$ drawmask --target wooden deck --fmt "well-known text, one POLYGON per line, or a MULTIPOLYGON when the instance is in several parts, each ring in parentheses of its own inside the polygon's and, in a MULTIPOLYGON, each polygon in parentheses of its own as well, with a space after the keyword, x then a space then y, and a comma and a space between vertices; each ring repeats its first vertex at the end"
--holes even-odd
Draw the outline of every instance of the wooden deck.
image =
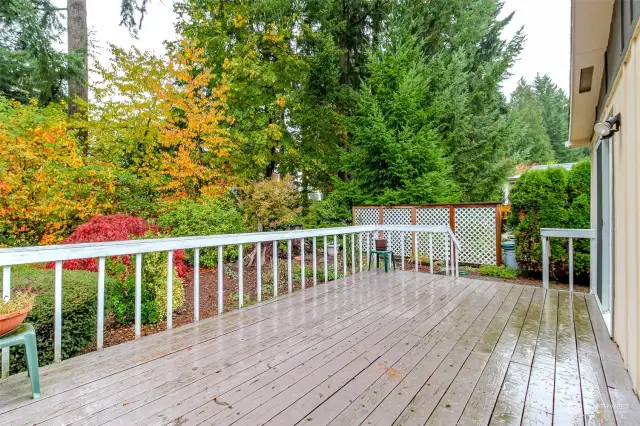
POLYGON ((121 424, 291 425, 295 424, 378 425, 595 424, 640 424, 640 407, 615 345, 609 338, 593 297, 508 284, 397 271, 389 273, 366 272, 183 327, 41 368, 42 399, 31 401, 26 375, 14 376, 0 383, 0 425, 121 424))

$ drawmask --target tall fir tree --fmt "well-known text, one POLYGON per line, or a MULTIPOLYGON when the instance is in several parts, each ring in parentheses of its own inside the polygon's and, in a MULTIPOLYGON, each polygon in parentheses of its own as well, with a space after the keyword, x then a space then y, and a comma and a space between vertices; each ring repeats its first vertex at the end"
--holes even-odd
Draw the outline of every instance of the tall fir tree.
POLYGON ((512 131, 509 152, 511 158, 518 163, 547 163, 555 161, 555 155, 544 121, 544 111, 532 86, 522 78, 511 96, 510 107, 510 121, 512 125, 512 131))
POLYGON ((433 77, 429 72, 422 44, 415 32, 413 22, 409 17, 402 15, 394 19, 380 49, 371 50, 367 63, 369 78, 362 86, 357 97, 357 108, 350 127, 352 137, 350 149, 344 156, 344 166, 351 176, 347 187, 357 196, 355 201, 381 204, 430 203, 458 201, 459 193, 453 178, 449 160, 445 155, 446 148, 429 116, 430 86, 433 77))

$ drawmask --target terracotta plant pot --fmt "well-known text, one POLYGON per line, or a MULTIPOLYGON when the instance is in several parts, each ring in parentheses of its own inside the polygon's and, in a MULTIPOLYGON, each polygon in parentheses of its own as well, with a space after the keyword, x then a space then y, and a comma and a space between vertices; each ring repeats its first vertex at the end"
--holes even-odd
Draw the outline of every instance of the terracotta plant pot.
POLYGON ((379 251, 387 250, 387 240, 383 239, 376 239, 375 242, 375 246, 376 250, 381 250, 379 251))
POLYGON ((0 336, 2 336, 13 331, 22 323, 32 308, 31 306, 30 306, 22 310, 8 314, 0 315, 0 336))

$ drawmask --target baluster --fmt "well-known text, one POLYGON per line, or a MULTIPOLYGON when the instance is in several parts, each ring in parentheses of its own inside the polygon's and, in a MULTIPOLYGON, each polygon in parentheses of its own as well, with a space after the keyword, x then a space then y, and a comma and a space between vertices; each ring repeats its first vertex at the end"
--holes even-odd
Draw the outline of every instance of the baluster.
POLYGON ((353 232, 351 235, 351 274, 355 276, 355 235, 353 232))
MULTIPOLYGON (((2 301, 10 297, 11 289, 11 266, 3 266, 3 278, 2 297, 2 301)), ((1 373, 0 377, 6 377, 9 375, 10 359, 10 348, 2 348, 1 365, 1 373)))
POLYGON ((194 251, 194 321, 197 322, 199 321, 199 312, 200 308, 199 301, 200 279, 199 269, 199 265, 200 249, 196 248, 194 251))
POLYGON ((54 290, 54 362, 61 362, 62 355, 61 350, 62 303, 62 261, 55 261, 54 290))
POLYGON ((333 241, 334 245, 333 259, 334 261, 334 280, 337 280, 338 276, 338 250, 337 235, 334 235, 333 241))
POLYGON ((274 241, 273 242, 272 252, 273 262, 273 284, 274 298, 277 297, 278 293, 278 241, 276 240, 274 241))
POLYGON ((324 260, 324 282, 327 283, 328 281, 328 250, 327 237, 325 234, 324 239, 324 250, 323 254, 324 260))
POLYGON ((419 257, 419 232, 416 232, 415 235, 415 254, 414 252, 415 260, 415 271, 418 272, 419 270, 419 262, 420 264, 419 257))
POLYGON ((549 289, 549 266, 550 246, 548 243, 548 238, 542 235, 542 245, 543 267, 543 288, 549 289))
POLYGON ((218 313, 220 316, 223 312, 224 307, 223 292, 224 277, 223 272, 223 246, 218 246, 218 313))
POLYGON ((98 262, 98 290, 97 313, 97 350, 102 350, 104 341, 104 304, 105 282, 105 257, 99 257, 98 262))
POLYGON ((404 230, 400 232, 401 256, 401 270, 403 270, 404 272, 405 266, 405 239, 404 230))
POLYGON ((569 286, 570 292, 574 292, 574 277, 573 250, 573 238, 569 238, 569 286))
POLYGON ((366 264, 368 269, 370 269, 370 257, 371 241, 370 243, 371 234, 372 233, 368 232, 366 234, 366 264))
POLYGON ((316 256, 317 258, 316 251, 316 237, 314 236, 312 240, 312 257, 313 269, 312 267, 313 273, 313 285, 316 286, 317 284, 317 271, 316 256))
POLYGON ((134 318, 135 326, 135 337, 138 338, 141 336, 141 301, 142 269, 142 254, 137 252, 136 257, 135 286, 135 320, 134 318))
POLYGON ((289 240, 287 240, 287 249, 288 271, 288 293, 292 293, 293 286, 292 279, 293 278, 292 273, 292 242, 289 238, 289 240))
POLYGON ((358 246, 359 260, 359 271, 362 272, 363 270, 363 266, 362 247, 362 235, 361 231, 358 235, 358 240, 359 248, 358 246))
POLYGON ((300 246, 301 266, 301 288, 304 289, 305 287, 305 257, 304 248, 305 250, 304 243, 304 238, 300 239, 300 246))
POLYGON ((347 245, 346 234, 342 234, 343 246, 343 250, 342 248, 343 254, 343 276, 346 277, 347 275, 347 245))
POLYGON ((239 244, 238 247, 238 289, 239 293, 238 297, 239 301, 239 308, 243 308, 243 244, 239 244))
POLYGON ((257 301, 261 303, 262 297, 262 279, 261 268, 262 264, 261 253, 261 242, 258 242, 256 247, 257 251, 256 262, 256 269, 257 297, 257 301))
POLYGON ((167 315, 166 326, 167 330, 172 329, 172 317, 173 313, 172 306, 173 282, 173 251, 168 251, 168 260, 167 267, 168 265, 167 280, 167 315))
POLYGON ((433 235, 430 231, 428 234, 429 250, 430 269, 430 273, 433 274, 434 272, 434 268, 433 249, 433 235))
POLYGON ((449 239, 448 235, 444 235, 444 239, 445 259, 445 273, 448 277, 449 273, 449 239))

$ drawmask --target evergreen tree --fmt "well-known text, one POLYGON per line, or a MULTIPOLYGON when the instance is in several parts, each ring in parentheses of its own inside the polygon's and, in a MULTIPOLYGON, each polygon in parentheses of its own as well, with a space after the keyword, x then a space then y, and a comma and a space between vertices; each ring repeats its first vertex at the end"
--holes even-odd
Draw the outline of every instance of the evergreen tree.
POLYGON ((533 85, 533 89, 542 109, 543 123, 555 154, 556 160, 561 163, 575 162, 588 156, 588 150, 582 149, 569 149, 564 145, 568 139, 569 121, 569 99, 566 93, 555 84, 548 75, 539 76, 539 74, 534 80, 533 85))
POLYGON ((505 27, 512 20, 512 15, 498 19, 503 4, 497 0, 434 0, 427 2, 413 2, 408 0, 402 3, 401 13, 416 19, 415 32, 423 41, 422 47, 431 79, 429 86, 428 115, 439 136, 446 146, 445 154, 450 160, 454 173, 454 177, 461 191, 461 201, 484 201, 500 199, 503 185, 513 164, 505 155, 510 132, 507 117, 506 99, 501 93, 501 84, 508 76, 508 70, 513 64, 521 50, 524 37, 521 30, 509 42, 502 39, 501 34, 505 27))
POLYGON ((525 80, 521 79, 512 95, 510 103, 510 119, 513 130, 509 147, 509 155, 518 163, 547 163, 555 161, 555 154, 544 123, 544 111, 535 91, 525 80))
POLYGON ((34 97, 43 104, 62 99, 66 93, 67 79, 82 79, 83 65, 82 54, 66 54, 59 51, 54 47, 61 39, 64 28, 60 21, 59 13, 49 0, 3 0, 0 4, 0 95, 23 102, 34 97))
POLYGON ((430 118, 428 105, 431 79, 422 46, 411 22, 402 16, 393 21, 391 31, 382 43, 381 49, 371 50, 367 64, 370 75, 368 81, 362 85, 357 98, 357 108, 350 127, 352 135, 350 150, 344 155, 344 166, 351 176, 348 186, 352 193, 357 194, 356 202, 388 204, 417 203, 431 203, 455 201, 460 197, 452 176, 450 162, 445 156, 446 148, 430 118))

